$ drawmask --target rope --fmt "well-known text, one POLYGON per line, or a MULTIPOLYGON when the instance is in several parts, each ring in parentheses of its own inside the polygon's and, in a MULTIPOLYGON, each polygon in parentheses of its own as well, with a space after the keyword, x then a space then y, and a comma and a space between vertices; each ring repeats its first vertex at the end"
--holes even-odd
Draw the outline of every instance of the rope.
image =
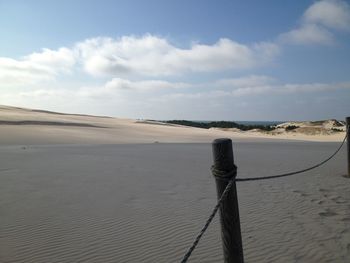
POLYGON ((207 229, 211 222, 215 216, 222 202, 226 197, 232 186, 234 182, 234 177, 232 177, 221 196, 204 226, 200 232, 195 239, 195 240, 192 245, 187 252, 181 262, 182 263, 186 263, 193 251, 195 249, 201 238, 207 229))
POLYGON ((344 144, 347 138, 347 134, 346 134, 341 144, 335 152, 329 157, 323 161, 315 165, 308 168, 292 172, 270 176, 261 177, 243 178, 237 178, 234 180, 240 182, 247 181, 251 181, 262 180, 271 179, 289 176, 298 174, 315 169, 315 168, 319 167, 327 162, 333 158, 340 150, 344 144))
POLYGON ((182 259, 181 263, 186 263, 194 250, 198 244, 201 238, 209 226, 216 214, 221 204, 226 197, 232 186, 235 181, 250 181, 270 179, 288 176, 297 174, 312 170, 324 164, 333 158, 340 150, 344 144, 347 138, 347 134, 346 134, 341 144, 335 152, 329 157, 323 161, 311 167, 297 171, 277 175, 261 177, 245 178, 235 178, 237 168, 238 167, 234 166, 233 170, 228 172, 224 171, 216 170, 212 165, 212 172, 214 176, 218 179, 223 180, 227 180, 228 183, 225 189, 213 210, 206 222, 204 226, 196 237, 194 241, 182 259))

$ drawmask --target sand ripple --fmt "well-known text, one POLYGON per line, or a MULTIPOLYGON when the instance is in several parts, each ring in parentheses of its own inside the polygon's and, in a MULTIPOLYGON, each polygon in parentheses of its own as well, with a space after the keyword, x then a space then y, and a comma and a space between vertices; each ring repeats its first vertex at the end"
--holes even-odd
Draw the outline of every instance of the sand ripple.
MULTIPOLYGON (((16 149, 0 148, 1 166, 17 168, 0 170, 0 262, 108 262, 179 262, 205 221, 216 201, 214 181, 209 172, 211 161, 210 145, 202 144, 152 144, 144 145, 29 147, 25 151, 20 148, 16 149)), ((307 175, 262 182, 238 183, 238 190, 245 258, 246 262, 345 262, 350 256, 350 212, 349 180, 341 176, 345 167, 339 166, 345 162, 344 153, 324 168, 307 175)), ((240 176, 282 172, 290 167, 285 163, 285 159, 302 166, 327 155, 333 149, 333 145, 282 143, 249 144, 244 143, 236 145, 240 176), (260 167, 258 174, 256 166, 260 167)), ((218 218, 216 217, 191 258, 192 262, 223 262, 218 218)))

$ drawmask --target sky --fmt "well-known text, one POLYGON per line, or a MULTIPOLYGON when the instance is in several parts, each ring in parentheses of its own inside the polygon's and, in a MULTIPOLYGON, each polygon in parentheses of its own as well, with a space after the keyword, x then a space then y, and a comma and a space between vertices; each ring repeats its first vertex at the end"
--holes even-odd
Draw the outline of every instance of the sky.
POLYGON ((350 0, 300 0, 296 1, 264 0, 219 0, 215 1, 199 0, 138 0, 115 1, 109 0, 62 0, 58 1, 30 0, 0 0, 0 104, 72 113, 80 113, 140 119, 237 120, 257 121, 343 119, 350 114, 350 0))

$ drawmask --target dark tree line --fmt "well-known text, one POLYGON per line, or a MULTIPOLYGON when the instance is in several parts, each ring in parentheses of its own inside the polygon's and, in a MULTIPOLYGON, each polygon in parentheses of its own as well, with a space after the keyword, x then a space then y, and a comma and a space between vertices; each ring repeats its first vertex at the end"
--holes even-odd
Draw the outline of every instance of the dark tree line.
POLYGON ((194 127, 207 129, 212 128, 235 128, 239 129, 243 131, 246 131, 254 129, 258 129, 266 131, 270 131, 275 129, 275 127, 274 126, 266 125, 245 125, 230 121, 221 121, 203 122, 199 122, 184 120, 172 120, 164 122, 168 123, 194 127))

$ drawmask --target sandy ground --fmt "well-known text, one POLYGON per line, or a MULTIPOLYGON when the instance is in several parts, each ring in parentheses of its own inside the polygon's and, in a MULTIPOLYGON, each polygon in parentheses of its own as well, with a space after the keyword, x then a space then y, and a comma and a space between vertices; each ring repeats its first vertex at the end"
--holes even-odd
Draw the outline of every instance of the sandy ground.
MULTIPOLYGON (((210 142, 217 137, 232 137, 239 177, 262 176, 302 169, 319 162, 334 152, 344 134, 338 133, 335 138, 328 136, 287 136, 275 137, 253 132, 248 133, 180 127, 113 118, 59 114, 0 106, 0 262, 38 263, 57 262, 179 262, 207 218, 216 202, 215 183, 209 171, 212 161, 210 142), (321 142, 307 142, 299 140, 316 140, 321 142), (278 140, 284 138, 297 140, 278 140)), ((350 210, 349 179, 342 176, 346 173, 346 153, 344 147, 335 158, 320 168, 295 176, 265 181, 237 183, 245 260, 249 262, 347 262, 350 257, 350 210)), ((218 216, 217 216, 191 258, 191 262, 223 262, 218 216)))
MULTIPOLYGON (((96 263, 121 262, 179 262, 208 217, 216 201, 215 182, 209 171, 212 160, 210 144, 153 144, 67 146, 0 146, 0 262, 36 263, 57 262, 92 262, 96 263)), ((349 179, 342 176, 345 172, 345 149, 324 167, 303 174, 267 181, 237 183, 245 261, 251 262, 347 262, 350 257, 350 210, 349 179)), ((304 168, 325 158, 337 147, 338 143, 327 143, 277 141, 273 142, 234 142, 235 156, 239 177, 262 176, 304 168)), ((216 217, 188 262, 223 262, 218 216, 216 217)))
POLYGON ((282 139, 297 140, 320 141, 341 141, 344 137, 345 133, 341 132, 330 135, 307 135, 293 132, 274 135, 270 135, 260 132, 253 132, 225 131, 217 129, 202 129, 190 127, 167 125, 161 125, 157 123, 140 121, 128 119, 124 119, 78 115, 61 114, 27 109, 0 106, 0 145, 18 145, 25 144, 29 145, 42 144, 96 144, 127 143, 180 142, 210 142, 216 138, 225 137, 250 141, 256 139, 282 139))

